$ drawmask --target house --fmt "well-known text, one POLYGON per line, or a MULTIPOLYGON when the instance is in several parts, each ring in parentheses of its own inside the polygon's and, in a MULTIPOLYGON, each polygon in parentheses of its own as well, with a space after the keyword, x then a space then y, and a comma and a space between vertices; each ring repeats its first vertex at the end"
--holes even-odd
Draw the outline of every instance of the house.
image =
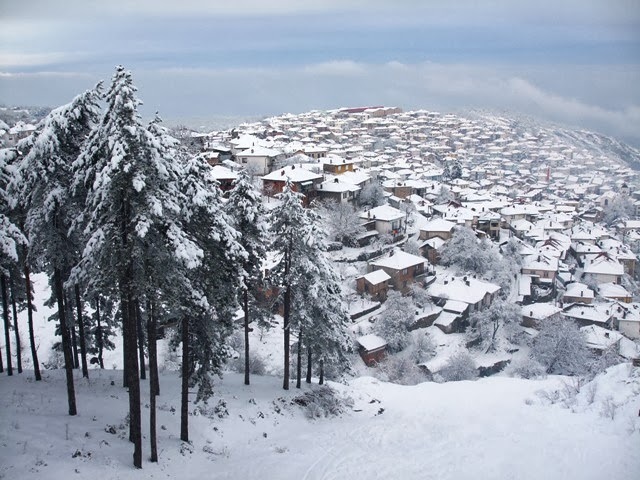
POLYGON ((251 147, 241 151, 236 154, 236 162, 244 167, 251 172, 258 175, 265 175, 273 171, 275 167, 276 161, 281 155, 281 152, 270 148, 259 146, 251 146, 251 147))
POLYGON ((439 263, 441 249, 446 242, 441 237, 436 236, 422 243, 419 247, 420 253, 428 259, 429 263, 436 265, 439 263))
POLYGON ((606 328, 611 329, 613 324, 613 308, 612 304, 606 303, 598 303, 589 305, 576 303, 568 306, 563 309, 562 314, 567 319, 572 320, 581 326, 594 325, 598 325, 606 328))
POLYGON ((620 284, 624 273, 624 266, 606 253, 600 253, 593 259, 585 263, 584 274, 592 276, 597 283, 615 283, 620 284))
POLYGON ((614 283, 603 283, 598 285, 598 295, 609 300, 613 300, 625 303, 632 303, 632 295, 621 285, 614 283))
POLYGON ((365 221, 375 222, 374 228, 381 234, 392 234, 394 237, 399 235, 405 230, 406 217, 406 213, 388 205, 381 205, 360 214, 360 218, 365 221))
POLYGON ((431 285, 428 290, 429 295, 436 300, 436 303, 443 304, 450 300, 462 302, 469 305, 469 313, 487 308, 495 299, 501 287, 497 285, 477 279, 470 275, 462 277, 447 277, 431 285))
POLYGON ((211 178, 215 179, 218 183, 219 187, 222 192, 228 192, 233 188, 233 184, 239 175, 228 168, 220 165, 215 165, 211 167, 211 178))
POLYGON ((369 263, 369 268, 370 272, 380 269, 384 270, 390 277, 389 282, 399 291, 406 293, 415 280, 426 273, 426 258, 417 256, 398 250, 392 250, 388 256, 374 260, 369 263))
POLYGON ((525 327, 534 328, 539 328, 541 322, 561 312, 561 308, 549 303, 532 303, 534 304, 525 305, 521 307, 522 317, 521 325, 525 327))
POLYGON ((595 296, 594 291, 589 288, 586 284, 578 282, 575 282, 567 284, 566 291, 562 298, 563 303, 567 304, 572 303, 578 303, 591 304, 593 301, 595 296))
POLYGON ((323 159, 323 171, 326 173, 336 175, 342 174, 346 172, 354 172, 354 162, 350 160, 343 159, 335 155, 331 155, 323 159))
POLYGON ((447 300, 442 307, 442 311, 434 323, 434 325, 447 334, 462 331, 467 324, 466 319, 468 318, 469 304, 461 301, 453 300, 447 300))
POLYGON ((559 262, 557 258, 541 254, 536 255, 530 255, 523 257, 521 270, 522 274, 531 276, 534 279, 534 283, 546 283, 554 285, 558 270, 559 262))
POLYGON ((618 308, 614 308, 614 323, 617 329, 623 334, 629 338, 635 340, 640 339, 640 304, 633 303, 631 304, 618 304, 618 308))
POLYGON ((419 240, 428 240, 432 238, 437 237, 445 241, 452 238, 454 229, 456 225, 455 223, 441 218, 437 218, 428 222, 420 228, 420 233, 419 240))
POLYGON ((347 182, 343 182, 337 177, 320 183, 317 191, 317 195, 320 200, 326 200, 344 204, 345 203, 350 203, 354 202, 361 187, 359 187, 347 182))
POLYGON ((361 294, 366 293, 370 295, 373 300, 383 301, 386 299, 389 286, 389 280, 391 280, 391 276, 383 270, 375 270, 365 275, 356 278, 356 286, 357 292, 361 294))
POLYGON ((369 334, 357 338, 358 348, 359 353, 365 364, 370 367, 374 367, 384 359, 386 355, 387 342, 382 338, 373 334, 369 334))
POLYGON ((307 207, 312 200, 316 198, 318 189, 323 180, 323 176, 296 165, 290 165, 262 177, 264 194, 270 196, 282 192, 287 181, 291 182, 293 191, 301 193, 305 196, 304 203, 307 207))
POLYGON ((606 329, 596 325, 589 325, 580 329, 584 336, 586 341, 587 347, 598 354, 602 354, 605 350, 613 349, 619 355, 628 360, 640 358, 640 352, 637 345, 620 333, 606 329))

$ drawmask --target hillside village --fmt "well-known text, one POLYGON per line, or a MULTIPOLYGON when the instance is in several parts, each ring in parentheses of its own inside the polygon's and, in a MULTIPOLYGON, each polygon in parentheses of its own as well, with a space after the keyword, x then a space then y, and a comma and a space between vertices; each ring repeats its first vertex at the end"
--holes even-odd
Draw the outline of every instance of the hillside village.
MULTIPOLYGON (((223 190, 229 189, 239 169, 247 169, 262 192, 267 209, 288 180, 304 196, 307 207, 329 202, 329 210, 353 211, 350 222, 360 224, 350 241, 334 244, 333 258, 344 276, 344 286, 361 355, 367 365, 374 365, 385 356, 387 340, 371 333, 371 325, 384 314, 387 294, 394 290, 417 298, 416 289, 426 292, 429 301, 416 303, 416 316, 409 323, 409 330, 427 331, 449 355, 452 342, 460 347, 470 314, 489 308, 498 297, 520 306, 524 334, 533 338, 542 322, 555 315, 577 323, 587 335, 589 347, 597 352, 614 349, 626 360, 639 358, 640 316, 636 267, 640 236, 640 191, 637 186, 637 173, 625 164, 615 150, 602 149, 603 142, 587 132, 571 133, 492 116, 469 119, 426 111, 404 112, 397 108, 371 107, 279 116, 226 131, 192 135, 188 142, 208 161, 223 190), (440 254, 459 229, 471 229, 483 246, 501 252, 509 244, 517 246, 519 262, 506 284, 497 280, 498 272, 469 271, 441 263, 440 254)), ((500 353, 477 357, 480 367, 504 367, 511 359, 514 348, 504 347, 500 353)), ((444 362, 437 357, 421 365, 428 373, 434 373, 444 362)))

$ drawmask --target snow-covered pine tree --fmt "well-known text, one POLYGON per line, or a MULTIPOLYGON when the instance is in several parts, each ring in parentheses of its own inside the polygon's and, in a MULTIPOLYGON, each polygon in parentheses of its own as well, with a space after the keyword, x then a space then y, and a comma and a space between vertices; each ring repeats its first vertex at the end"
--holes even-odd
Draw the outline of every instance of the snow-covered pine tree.
MULTIPOLYGON (((313 254, 310 259, 313 263, 314 268, 308 270, 295 297, 296 311, 301 311, 299 329, 302 333, 298 347, 300 351, 303 346, 307 351, 307 367, 306 382, 311 383, 311 373, 313 359, 318 363, 320 384, 324 383, 325 368, 330 367, 338 371, 345 371, 349 366, 349 361, 346 354, 352 350, 352 343, 347 331, 347 324, 350 318, 342 299, 340 277, 327 258, 322 248, 323 242, 319 234, 318 241, 311 245, 313 254)), ((297 387, 299 387, 301 375, 301 360, 299 354, 298 363, 297 387)))
POLYGON ((29 141, 18 145, 23 154, 13 186, 21 206, 26 212, 24 228, 29 240, 29 246, 27 264, 40 266, 49 276, 52 288, 52 295, 57 301, 59 328, 62 338, 68 392, 69 414, 76 415, 75 392, 73 383, 71 343, 65 305, 63 284, 69 271, 77 261, 80 247, 77 237, 71 238, 68 233, 70 226, 78 211, 78 206, 71 192, 72 164, 80 153, 86 139, 99 114, 99 86, 74 98, 71 103, 55 109, 41 122, 29 141))
POLYGON ((250 385, 250 352, 249 337, 251 318, 251 313, 256 312, 258 321, 267 324, 256 296, 263 286, 263 276, 262 265, 266 257, 267 229, 261 195, 252 184, 247 173, 242 171, 235 182, 228 199, 227 210, 239 235, 239 241, 246 252, 246 259, 242 262, 241 281, 241 300, 244 317, 244 381, 245 385, 250 385))
POLYGON ((349 318, 342 301, 339 277, 325 256, 325 237, 320 228, 319 217, 316 212, 302 206, 301 195, 293 191, 291 185, 287 182, 282 193, 277 196, 282 203, 272 212, 273 223, 272 230, 274 237, 273 249, 283 256, 273 272, 273 277, 283 290, 285 349, 285 371, 284 388, 288 389, 289 334, 292 329, 298 332, 297 388, 301 385, 302 350, 307 347, 307 377, 310 381, 311 358, 316 358, 320 365, 320 377, 323 381, 324 363, 343 367, 347 365, 345 353, 350 349, 349 339, 344 326, 349 318))
POLYGON ((82 280, 89 290, 119 297, 125 355, 125 373, 129 391, 130 438, 134 444, 133 466, 142 468, 140 394, 137 342, 137 319, 136 304, 143 300, 149 285, 162 279, 162 285, 178 284, 184 277, 180 268, 171 268, 176 265, 197 265, 201 252, 192 245, 178 218, 181 210, 181 197, 177 182, 179 172, 171 153, 153 131, 142 124, 138 111, 140 105, 130 73, 118 65, 106 98, 106 110, 99 124, 92 131, 82 153, 74 163, 74 187, 86 190, 86 200, 82 217, 88 239, 80 262, 72 273, 72 280, 82 280), (153 280, 148 279, 151 271, 154 276, 153 280))
POLYGON ((198 250, 197 262, 187 275, 190 286, 183 296, 177 310, 181 323, 181 338, 183 346, 181 438, 188 442, 188 386, 198 386, 197 401, 209 398, 213 392, 212 374, 219 374, 228 355, 226 339, 233 330, 233 320, 237 307, 237 295, 240 287, 242 262, 247 259, 247 255, 240 243, 238 234, 229 215, 224 211, 221 192, 216 181, 211 178, 209 165, 200 157, 193 157, 184 164, 180 184, 185 201, 181 213, 186 229, 198 250))
MULTIPOLYGON (((282 292, 283 310, 284 353, 283 357, 284 363, 283 388, 288 391, 290 378, 290 337, 292 326, 292 303, 295 292, 301 287, 303 277, 315 267, 310 260, 313 250, 308 247, 313 243, 315 231, 310 215, 310 211, 304 208, 302 201, 303 195, 293 190, 291 183, 287 180, 282 192, 275 196, 281 202, 272 212, 271 230, 274 238, 271 249, 282 258, 272 270, 272 282, 281 288, 282 292)), ((303 308, 304 305, 296 303, 295 308, 303 308)))
MULTIPOLYGON (((0 278, 2 295, 3 320, 5 331, 5 344, 7 363, 7 375, 13 375, 11 355, 11 348, 9 336, 9 299, 7 289, 8 280, 11 271, 15 269, 19 261, 19 251, 26 243, 26 239, 12 218, 14 202, 10 191, 9 186, 15 174, 14 162, 18 154, 17 150, 1 149, 0 154, 0 278)), ((2 352, 0 352, 0 373, 5 369, 2 363, 2 352)))

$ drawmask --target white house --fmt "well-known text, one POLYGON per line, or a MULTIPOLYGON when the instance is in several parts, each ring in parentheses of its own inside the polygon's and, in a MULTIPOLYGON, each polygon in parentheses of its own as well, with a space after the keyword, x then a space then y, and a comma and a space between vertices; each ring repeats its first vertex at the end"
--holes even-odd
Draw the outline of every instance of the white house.
POLYGON ((406 213, 388 205, 382 205, 367 211, 360 214, 360 219, 367 221, 375 221, 375 230, 382 234, 386 234, 397 235, 404 230, 406 219, 406 213))

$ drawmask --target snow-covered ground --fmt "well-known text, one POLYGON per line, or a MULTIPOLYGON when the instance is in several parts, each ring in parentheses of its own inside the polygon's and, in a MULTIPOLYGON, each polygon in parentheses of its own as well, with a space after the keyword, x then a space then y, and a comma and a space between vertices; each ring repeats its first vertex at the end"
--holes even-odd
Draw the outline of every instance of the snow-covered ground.
MULTIPOLYGON (((146 461, 149 451, 145 436, 143 471, 132 469, 132 446, 127 440, 127 393, 121 386, 121 347, 105 356, 106 370, 91 369, 88 381, 75 372, 79 416, 66 416, 66 392, 63 370, 43 370, 43 382, 34 382, 30 371, 11 377, 0 375, 0 479, 100 478, 105 479, 175 478, 184 479, 325 479, 362 478, 443 479, 636 479, 640 471, 640 457, 637 452, 640 441, 640 369, 627 364, 617 366, 576 391, 575 380, 564 377, 527 380, 498 376, 472 381, 399 386, 368 377, 372 372, 355 357, 355 371, 364 376, 350 379, 347 384, 331 384, 341 396, 353 399, 353 404, 338 418, 307 419, 304 409, 291 401, 302 392, 292 388, 288 393, 281 389, 281 327, 265 333, 255 328, 251 339, 254 356, 261 356, 268 376, 252 376, 252 386, 244 386, 240 374, 228 373, 216 384, 215 395, 206 405, 191 405, 191 445, 179 441, 180 382, 176 371, 175 353, 168 352, 166 341, 160 342, 161 394, 158 400, 158 438, 160 461, 157 465, 146 461)), ((50 311, 40 303, 48 295, 45 278, 37 275, 35 324, 41 362, 49 361, 54 325, 45 321, 50 311)), ((445 335, 433 326, 429 329, 439 354, 433 361, 440 361, 462 347, 460 335, 445 335)), ((142 382, 144 430, 148 424, 148 383, 142 382)), ((25 345, 24 359, 30 355, 25 345)))
MULTIPOLYGON (((162 373, 159 403, 159 464, 144 463, 142 472, 131 467, 132 446, 127 440, 125 421, 128 395, 120 385, 121 371, 91 371, 90 381, 77 377, 79 416, 67 417, 63 371, 45 371, 44 381, 36 384, 28 373, 0 379, 0 479, 54 479, 71 478, 138 479, 142 478, 297 479, 395 478, 410 479, 636 479, 640 470, 640 458, 637 453, 640 437, 640 423, 637 416, 640 370, 627 364, 612 368, 606 375, 597 378, 598 387, 585 386, 575 398, 560 376, 538 381, 498 377, 486 378, 474 382, 428 383, 409 387, 384 383, 370 377, 355 378, 347 385, 334 385, 341 395, 352 397, 354 406, 339 418, 306 419, 303 410, 290 400, 301 393, 294 388, 284 393, 279 377, 254 377, 252 386, 243 386, 240 374, 226 374, 206 408, 192 405, 191 446, 179 440, 179 377, 171 372, 162 373)), ((143 425, 147 425, 148 409, 143 407, 143 425)), ((143 399, 148 399, 147 382, 143 382, 143 399)), ((149 449, 145 435, 145 458, 149 449)))

